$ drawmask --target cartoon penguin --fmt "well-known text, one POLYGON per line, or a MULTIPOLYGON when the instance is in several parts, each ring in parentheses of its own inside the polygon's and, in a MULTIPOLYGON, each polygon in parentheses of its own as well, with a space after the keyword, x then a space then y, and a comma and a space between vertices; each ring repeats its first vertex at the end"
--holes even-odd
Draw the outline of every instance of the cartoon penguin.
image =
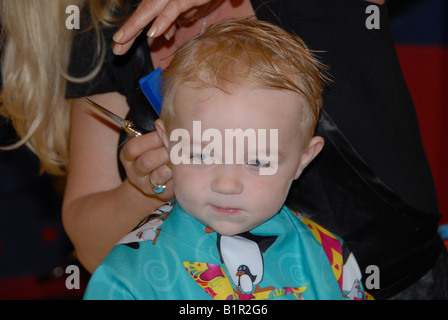
POLYGON ((251 292, 257 276, 252 274, 250 270, 250 268, 245 265, 242 265, 238 267, 238 269, 236 275, 238 278, 238 282, 237 286, 240 287, 243 292, 251 292))
POLYGON ((152 241, 156 239, 160 228, 170 213, 174 205, 170 203, 165 203, 165 204, 148 216, 130 233, 120 240, 118 244, 123 244, 129 247, 137 250, 140 246, 139 242, 152 241))
POLYGON ((221 258, 221 260, 226 266, 235 285, 245 293, 251 293, 254 289, 263 279, 264 269, 263 254, 276 240, 277 236, 257 236, 247 232, 233 236, 224 236, 218 234, 217 243, 221 258))

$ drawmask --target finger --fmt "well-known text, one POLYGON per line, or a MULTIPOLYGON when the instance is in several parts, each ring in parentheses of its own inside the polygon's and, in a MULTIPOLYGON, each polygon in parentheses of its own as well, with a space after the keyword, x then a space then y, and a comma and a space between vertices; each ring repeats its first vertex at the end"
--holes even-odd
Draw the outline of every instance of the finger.
MULTIPOLYGON (((157 194, 152 188, 152 186, 150 187, 151 191, 147 194, 152 194, 159 198, 160 199, 165 201, 169 201, 173 199, 174 197, 173 180, 169 180, 169 181, 165 183, 166 187, 164 190, 164 192, 162 193, 157 194)), ((151 185, 150 181, 148 184, 151 185)))
POLYGON ((161 184, 166 184, 172 180, 172 173, 170 168, 166 164, 167 154, 166 150, 153 150, 149 159, 146 165, 142 165, 141 159, 144 158, 144 155, 138 158, 136 162, 132 165, 127 164, 125 167, 128 179, 131 183, 133 185, 144 193, 147 194, 152 194, 153 189, 149 179, 153 176, 154 183, 161 184))
POLYGON ((137 138, 133 138, 126 143, 123 147, 120 153, 120 159, 124 162, 133 162, 141 155, 145 152, 163 147, 164 146, 157 132, 153 131, 137 138))
POLYGON ((174 24, 172 24, 170 28, 164 33, 164 37, 169 41, 173 36, 175 34, 176 28, 174 24))
POLYGON ((151 187, 152 192, 154 192, 151 180, 156 184, 163 184, 167 186, 162 194, 158 194, 158 197, 163 198, 161 199, 169 200, 173 198, 174 196, 173 186, 172 173, 171 169, 167 168, 169 167, 165 165, 158 168, 151 173, 148 177, 149 183, 151 187))
POLYGON ((116 55, 121 55, 127 52, 132 46, 135 41, 136 38, 141 34, 142 30, 140 30, 134 38, 133 38, 129 41, 125 43, 119 44, 121 43, 114 42, 112 46, 113 53, 116 55))
POLYGON ((198 7, 211 1, 209 0, 192 0, 188 1, 182 0, 170 0, 166 5, 155 20, 147 34, 148 37, 157 37, 163 34, 175 21, 181 14, 195 7, 198 7))
POLYGON ((162 166, 165 166, 169 161, 169 155, 165 147, 160 148, 151 150, 142 154, 135 162, 135 173, 140 176, 148 175, 151 172, 162 166))
POLYGON ((145 194, 152 195, 157 194, 153 188, 153 183, 156 185, 167 185, 163 193, 167 192, 167 198, 169 199, 173 197, 173 193, 172 174, 171 170, 165 164, 152 172, 144 176, 139 176, 131 178, 128 176, 128 180, 132 185, 145 194))
POLYGON ((154 182, 162 184, 163 183, 165 184, 171 180, 173 176, 172 174, 172 170, 165 164, 161 166, 152 171, 150 174, 151 177, 154 182))
POLYGON ((113 40, 118 43, 123 45, 131 41, 135 38, 137 34, 143 30, 161 11, 167 4, 168 0, 142 0, 135 11, 131 15, 125 23, 114 35, 113 40))

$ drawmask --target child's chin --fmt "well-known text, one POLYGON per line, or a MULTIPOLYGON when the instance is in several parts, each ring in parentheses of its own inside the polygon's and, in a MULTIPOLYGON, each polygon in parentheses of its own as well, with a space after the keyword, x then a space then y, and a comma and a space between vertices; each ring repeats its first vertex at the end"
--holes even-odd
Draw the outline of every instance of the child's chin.
POLYGON ((217 233, 224 236, 232 236, 240 234, 245 232, 249 230, 247 229, 245 229, 238 226, 230 226, 226 224, 227 225, 215 225, 212 229, 217 233))

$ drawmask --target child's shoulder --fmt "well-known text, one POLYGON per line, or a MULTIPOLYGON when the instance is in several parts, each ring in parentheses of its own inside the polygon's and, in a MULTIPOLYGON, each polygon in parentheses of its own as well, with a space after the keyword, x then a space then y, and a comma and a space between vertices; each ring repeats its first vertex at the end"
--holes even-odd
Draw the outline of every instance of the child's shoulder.
POLYGON ((323 250, 329 261, 333 272, 337 280, 341 280, 343 267, 346 256, 346 249, 341 238, 335 235, 320 225, 299 213, 295 211, 290 210, 292 214, 296 216, 301 223, 309 230, 317 242, 322 246, 323 250))
POLYGON ((312 220, 306 217, 300 213, 296 211, 292 210, 288 208, 288 209, 293 215, 297 217, 299 221, 309 229, 318 242, 322 244, 323 239, 325 239, 329 237, 342 243, 344 241, 340 237, 336 235, 312 220))
POLYGON ((316 240, 320 243, 327 257, 332 269, 334 275, 342 291, 345 298, 356 299, 373 299, 373 297, 363 290, 361 282, 362 274, 358 264, 353 254, 347 244, 339 237, 317 223, 297 212, 291 210, 289 211, 299 219, 313 235, 316 240))
POLYGON ((150 241, 155 244, 157 240, 160 233, 161 227, 171 214, 173 210, 175 205, 175 201, 171 201, 166 203, 150 214, 144 219, 129 233, 116 244, 119 245, 126 245, 132 248, 136 249, 140 247, 140 243, 150 241))
POLYGON ((163 250, 169 250, 170 244, 165 242, 164 245, 155 245, 160 242, 160 238, 162 227, 169 225, 165 223, 172 214, 175 207, 175 202, 167 202, 147 216, 130 232, 119 241, 109 253, 101 264, 99 268, 105 270, 110 273, 120 272, 125 273, 129 270, 134 270, 137 265, 141 265, 147 260, 146 256, 162 257, 163 250))

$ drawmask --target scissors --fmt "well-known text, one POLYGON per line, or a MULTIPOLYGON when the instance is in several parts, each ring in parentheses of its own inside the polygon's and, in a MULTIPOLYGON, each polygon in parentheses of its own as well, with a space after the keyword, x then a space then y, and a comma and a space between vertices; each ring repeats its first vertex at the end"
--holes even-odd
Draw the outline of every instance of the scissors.
POLYGON ((122 128, 129 136, 133 137, 137 137, 142 136, 141 132, 135 129, 133 122, 129 120, 125 120, 108 110, 97 103, 88 98, 85 98, 85 101, 90 105, 105 115, 110 119, 112 120, 122 128))

